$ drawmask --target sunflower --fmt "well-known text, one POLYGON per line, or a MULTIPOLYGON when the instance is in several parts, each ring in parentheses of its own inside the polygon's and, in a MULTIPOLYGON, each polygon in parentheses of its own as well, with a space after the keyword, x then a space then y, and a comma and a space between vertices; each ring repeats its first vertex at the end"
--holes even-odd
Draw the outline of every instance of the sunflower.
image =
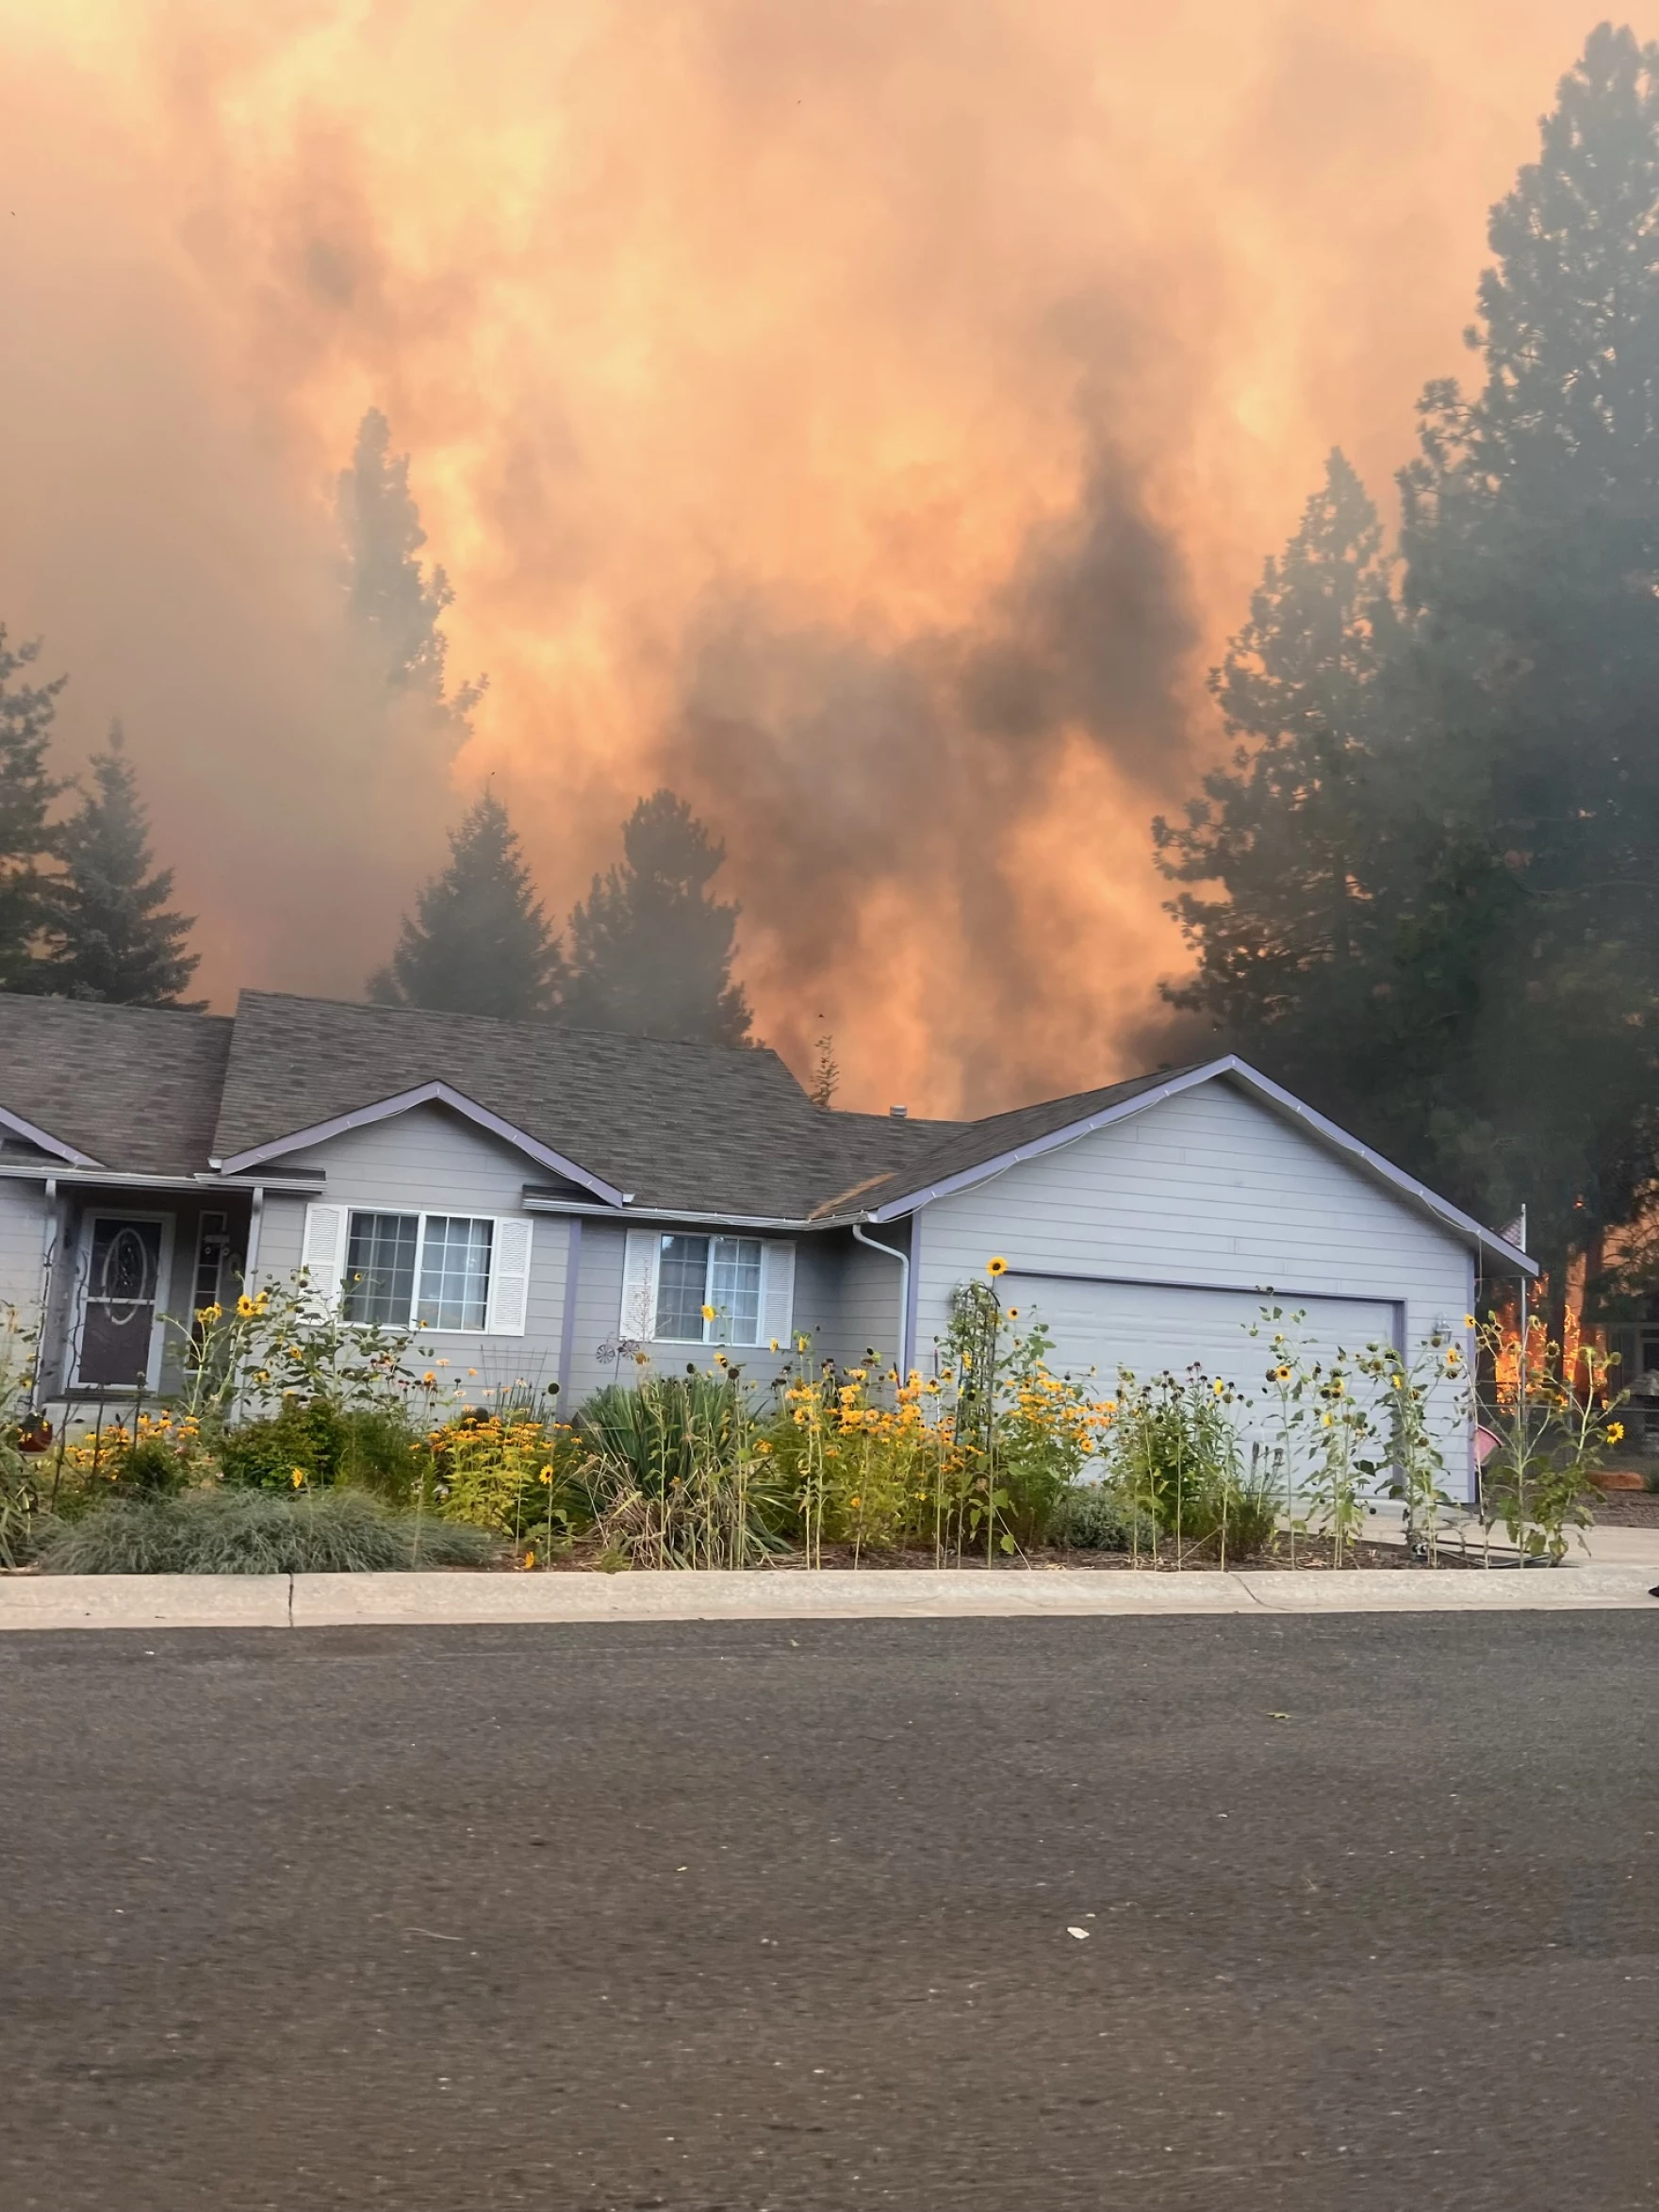
POLYGON ((987 1273, 994 1279, 1001 1278, 1008 1270, 1008 1262, 1002 1256, 994 1256, 987 1263, 987 1273))

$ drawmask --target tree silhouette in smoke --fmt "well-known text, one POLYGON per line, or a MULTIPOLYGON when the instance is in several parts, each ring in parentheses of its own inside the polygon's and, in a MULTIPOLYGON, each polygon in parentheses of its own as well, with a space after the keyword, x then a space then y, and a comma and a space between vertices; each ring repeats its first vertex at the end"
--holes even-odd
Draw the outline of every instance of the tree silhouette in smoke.
POLYGON ((24 680, 40 654, 39 641, 8 646, 6 627, 0 623, 0 989, 30 992, 51 987, 41 982, 38 945, 43 922, 41 864, 53 842, 46 817, 59 787, 46 772, 46 751, 63 676, 43 685, 24 680))
POLYGON ((409 456, 391 454, 389 422, 378 408, 370 408, 361 421, 350 466, 337 478, 337 513, 347 550, 349 613, 392 689, 421 694, 462 723, 484 689, 484 681, 469 682, 446 698, 447 639, 439 619, 456 596, 442 565, 435 565, 429 577, 418 556, 427 540, 408 482, 409 456))
POLYGON ((707 886, 724 861, 724 844, 711 838, 687 803, 669 790, 661 789, 638 803, 623 828, 624 860, 593 881, 588 900, 575 907, 569 923, 570 976, 564 997, 563 1018, 574 1025, 654 1036, 738 1045, 747 1041, 751 1016, 743 987, 730 977, 739 907, 715 900, 707 886))
MULTIPOLYGON (((172 868, 153 870, 147 819, 119 724, 114 724, 105 751, 90 761, 91 789, 56 835, 63 872, 49 881, 43 894, 47 950, 39 987, 71 998, 137 1005, 179 1006, 200 960, 185 947, 192 920, 166 910, 174 879, 172 868)), ((202 1001, 187 1007, 201 1012, 202 1001)))
POLYGON ((451 858, 444 871, 418 893, 416 917, 403 920, 400 940, 388 965, 370 979, 369 995, 376 1003, 524 1020, 547 1017, 557 1005, 564 966, 556 938, 549 931, 505 807, 486 791, 450 837, 451 858))

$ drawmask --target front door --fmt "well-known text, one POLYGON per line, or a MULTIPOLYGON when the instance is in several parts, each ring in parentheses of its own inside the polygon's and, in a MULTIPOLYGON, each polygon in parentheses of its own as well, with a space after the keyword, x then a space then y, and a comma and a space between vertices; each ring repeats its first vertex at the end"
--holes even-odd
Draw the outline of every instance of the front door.
POLYGON ((82 1245, 83 1277, 72 1380, 78 1387, 155 1388, 159 1344, 158 1301, 171 1225, 163 1217, 93 1213, 87 1220, 82 1245))

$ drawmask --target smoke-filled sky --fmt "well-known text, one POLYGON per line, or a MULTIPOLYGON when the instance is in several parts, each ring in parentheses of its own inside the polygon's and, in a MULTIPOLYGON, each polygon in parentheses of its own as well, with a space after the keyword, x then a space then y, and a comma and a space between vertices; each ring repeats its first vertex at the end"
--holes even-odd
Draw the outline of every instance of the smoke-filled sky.
POLYGON ((219 1004, 243 982, 355 997, 452 819, 487 776, 508 801, 554 915, 581 894, 639 792, 670 780, 725 837, 756 1027, 803 1070, 822 1027, 834 1031, 846 1104, 978 1111, 1125 1073, 1159 977, 1183 964, 1146 832, 1220 748, 1203 676, 1338 443, 1388 511, 1422 381, 1462 370, 1488 204, 1507 188, 1593 18, 1560 0, 0 0, 0 619, 71 676, 61 725, 70 766, 121 716, 219 1004), (451 669, 491 678, 461 756, 446 763, 387 714, 344 651, 333 484, 369 404, 388 414, 431 543, 452 576, 451 669))

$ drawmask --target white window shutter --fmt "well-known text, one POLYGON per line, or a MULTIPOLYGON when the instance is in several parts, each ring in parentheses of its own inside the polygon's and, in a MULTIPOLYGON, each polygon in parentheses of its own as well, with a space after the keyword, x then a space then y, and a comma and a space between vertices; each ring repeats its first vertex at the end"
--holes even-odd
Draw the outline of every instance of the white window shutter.
POLYGON ((792 1349, 796 1253, 793 1242, 768 1242, 763 1245, 759 1340, 764 1345, 776 1341, 781 1349, 792 1349))
POLYGON ((494 1220, 490 1262, 485 1327, 488 1334, 525 1335, 534 1223, 523 1217, 501 1217, 494 1220))
POLYGON ((302 1266, 307 1271, 309 1291, 326 1307, 333 1310, 339 1301, 347 1246, 349 1210, 342 1206, 314 1203, 307 1206, 302 1250, 302 1266))
POLYGON ((621 1340, 647 1344, 655 1338, 661 1236, 656 1230, 630 1230, 626 1234, 619 1329, 621 1340))

